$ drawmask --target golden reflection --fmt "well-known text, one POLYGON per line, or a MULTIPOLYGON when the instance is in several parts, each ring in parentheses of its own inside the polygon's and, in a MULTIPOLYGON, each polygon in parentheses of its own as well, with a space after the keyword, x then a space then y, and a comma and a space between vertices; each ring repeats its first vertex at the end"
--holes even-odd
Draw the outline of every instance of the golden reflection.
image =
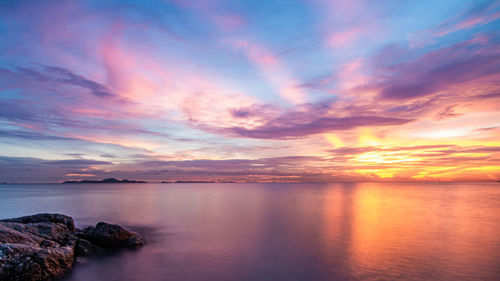
MULTIPOLYGON (((331 254, 335 251, 345 256, 352 274, 358 274, 369 272, 372 277, 382 274, 390 276, 403 268, 407 277, 426 276, 435 263, 453 261, 454 264, 473 264, 478 269, 492 266, 488 263, 479 265, 484 248, 473 246, 480 242, 492 246, 499 240, 492 234, 496 231, 497 224, 485 223, 483 227, 474 229, 481 218, 488 218, 490 210, 476 209, 477 198, 482 198, 481 189, 475 194, 470 194, 470 189, 462 195, 459 187, 454 186, 452 195, 443 185, 429 186, 420 186, 416 184, 397 184, 385 185, 381 183, 357 184, 350 188, 341 188, 333 189, 327 193, 328 203, 324 208, 323 241, 326 248, 323 252, 331 254), (350 190, 348 197, 340 190, 350 190), (471 201, 464 200, 465 196, 471 201), (345 245, 345 249, 338 245, 345 245), (414 267, 418 263, 421 267, 414 267), (468 253, 467 255, 456 253, 468 253)), ((455 273, 452 269, 445 272, 433 272, 432 280, 451 280, 455 273)), ((355 279, 367 280, 366 276, 358 275, 355 279)), ((405 276, 398 276, 394 279, 404 279, 405 276)))
POLYGON ((419 257, 424 253, 419 253, 420 249, 416 243, 429 243, 425 237, 427 227, 437 226, 437 221, 431 216, 420 216, 419 212, 429 214, 430 208, 422 209, 424 202, 420 202, 421 199, 404 196, 399 188, 387 188, 368 184, 356 190, 352 208, 352 235, 351 248, 352 260, 358 268, 372 268, 383 271, 389 271, 395 267, 407 267, 405 256, 419 257))
MULTIPOLYGON (((349 251, 349 246, 351 238, 352 223, 351 219, 353 194, 357 184, 332 184, 325 192, 322 197, 323 199, 321 206, 322 213, 321 218, 319 242, 318 251, 321 253, 328 264, 337 264, 341 263, 346 267, 346 271, 351 271, 350 266, 351 265, 349 251)), ((333 274, 343 276, 338 271, 333 274)))

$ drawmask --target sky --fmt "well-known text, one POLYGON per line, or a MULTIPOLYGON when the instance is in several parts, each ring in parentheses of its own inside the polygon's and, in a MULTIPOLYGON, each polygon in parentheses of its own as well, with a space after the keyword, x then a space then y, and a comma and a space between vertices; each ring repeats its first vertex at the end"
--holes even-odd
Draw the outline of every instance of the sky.
POLYGON ((175 1, 14 1, 0 0, 0 181, 17 183, 93 179, 112 177, 154 181, 200 180, 256 182, 445 181, 500 181, 500 1, 433 0, 415 1, 376 0, 226 1, 219 0, 175 1))

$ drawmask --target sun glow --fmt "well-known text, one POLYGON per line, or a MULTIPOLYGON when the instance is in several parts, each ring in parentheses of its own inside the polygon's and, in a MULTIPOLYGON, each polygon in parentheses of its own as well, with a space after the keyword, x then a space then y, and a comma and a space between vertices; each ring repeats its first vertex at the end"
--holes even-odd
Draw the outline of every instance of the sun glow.
POLYGON ((336 135, 332 133, 328 133, 324 135, 326 136, 325 137, 328 141, 331 144, 335 147, 344 147, 345 145, 343 141, 336 135))
POLYGON ((364 128, 365 129, 361 129, 358 136, 358 145, 363 146, 377 146, 383 144, 383 143, 380 139, 376 137, 370 129, 364 128))
POLYGON ((358 169, 354 172, 367 176, 372 176, 374 175, 381 178, 392 178, 397 172, 397 170, 395 169, 358 169))
POLYGON ((400 155, 399 152, 369 152, 355 156, 353 160, 355 161, 375 163, 397 163, 404 162, 417 161, 420 159, 416 158, 412 158, 407 155, 400 155))

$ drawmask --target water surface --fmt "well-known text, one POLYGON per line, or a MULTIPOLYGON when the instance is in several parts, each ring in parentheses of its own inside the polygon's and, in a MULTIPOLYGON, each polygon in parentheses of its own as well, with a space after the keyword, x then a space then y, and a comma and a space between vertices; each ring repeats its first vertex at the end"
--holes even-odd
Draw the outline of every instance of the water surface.
POLYGON ((363 184, 94 184, 60 185, 0 185, 0 218, 14 217, 43 212, 56 212, 73 216, 78 227, 90 225, 102 220, 128 226, 143 233, 151 243, 136 251, 125 251, 116 255, 90 260, 85 264, 77 265, 66 281, 109 280, 186 280, 190 281, 231 280, 245 281, 344 280, 500 280, 500 183, 422 184, 363 184))

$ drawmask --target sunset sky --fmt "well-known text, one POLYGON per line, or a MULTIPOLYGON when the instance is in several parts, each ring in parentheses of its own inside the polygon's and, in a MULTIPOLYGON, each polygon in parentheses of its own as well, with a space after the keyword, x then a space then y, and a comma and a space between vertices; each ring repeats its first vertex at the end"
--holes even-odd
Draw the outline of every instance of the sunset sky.
POLYGON ((483 181, 500 180, 500 1, 391 1, 350 0, 254 1, 44 1, 0 1, 0 182, 58 182, 71 179, 100 179, 108 177, 148 180, 201 180, 323 182, 344 181, 483 181))

